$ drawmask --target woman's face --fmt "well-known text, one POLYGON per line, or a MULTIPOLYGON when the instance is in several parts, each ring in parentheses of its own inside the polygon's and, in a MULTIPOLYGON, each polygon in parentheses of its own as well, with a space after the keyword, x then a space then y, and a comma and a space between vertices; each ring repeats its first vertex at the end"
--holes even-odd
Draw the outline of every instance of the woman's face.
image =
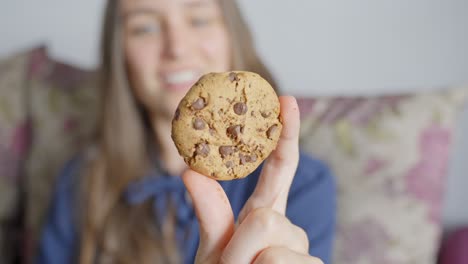
POLYGON ((127 68, 130 84, 137 99, 151 115, 155 114, 163 118, 171 118, 179 102, 188 90, 198 79, 203 73, 229 70, 230 64, 230 50, 228 33, 224 23, 223 16, 217 0, 122 0, 124 48, 127 68))

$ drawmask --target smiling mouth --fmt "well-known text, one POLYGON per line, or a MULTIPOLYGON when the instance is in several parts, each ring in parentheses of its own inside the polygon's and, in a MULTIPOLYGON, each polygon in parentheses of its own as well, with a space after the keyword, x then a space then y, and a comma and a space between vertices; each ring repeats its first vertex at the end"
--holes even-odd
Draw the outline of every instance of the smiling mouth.
POLYGON ((185 70, 176 72, 164 75, 164 80, 167 84, 171 85, 175 85, 186 84, 191 82, 195 82, 199 77, 199 73, 195 71, 191 70, 185 70))

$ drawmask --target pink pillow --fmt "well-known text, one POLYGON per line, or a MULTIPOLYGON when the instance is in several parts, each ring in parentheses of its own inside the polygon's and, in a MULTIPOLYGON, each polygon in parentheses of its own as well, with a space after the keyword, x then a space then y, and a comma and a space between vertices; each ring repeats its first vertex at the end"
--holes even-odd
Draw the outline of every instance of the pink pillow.
POLYGON ((439 264, 464 264, 468 263, 468 227, 460 229, 452 233, 446 238, 442 244, 440 253, 439 264))
POLYGON ((0 263, 10 263, 15 255, 16 243, 20 234, 20 227, 15 219, 19 213, 17 206, 19 203, 21 186, 23 174, 22 166, 25 161, 30 148, 31 130, 31 122, 26 104, 27 98, 27 85, 28 67, 30 54, 41 52, 41 48, 35 49, 20 53, 5 59, 0 60, 0 263))
POLYGON ((98 90, 96 86, 96 73, 52 60, 48 55, 45 47, 41 46, 13 56, 0 62, 0 263, 7 262, 20 251, 25 263, 29 263, 32 257, 44 215, 48 205, 55 178, 64 162, 73 156, 93 132, 96 125, 98 90), (23 226, 12 226, 3 223, 17 223, 11 219, 20 214, 24 215, 23 226), (19 212, 17 206, 20 198, 24 201, 24 212, 19 212), (21 249, 11 241, 22 241, 23 245, 21 249), (21 189, 23 197, 19 197, 21 189))
POLYGON ((30 118, 34 126, 28 161, 24 166, 25 176, 25 213, 25 255, 30 256, 36 246, 40 230, 49 202, 56 177, 64 163, 75 155, 90 137, 96 126, 98 91, 96 73, 54 60, 48 56, 46 50, 42 48, 42 52, 30 53, 27 83, 29 99, 27 103, 30 110, 30 118))

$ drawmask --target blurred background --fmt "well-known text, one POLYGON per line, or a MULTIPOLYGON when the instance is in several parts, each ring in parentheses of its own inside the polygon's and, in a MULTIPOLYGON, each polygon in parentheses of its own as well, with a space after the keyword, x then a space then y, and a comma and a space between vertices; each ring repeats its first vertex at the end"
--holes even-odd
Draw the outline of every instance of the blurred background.
MULTIPOLYGON (((378 95, 416 92, 459 86, 468 84, 468 0, 394 0, 390 1, 358 0, 353 1, 307 0, 286 1, 274 0, 240 0, 241 6, 253 30, 258 49, 286 93, 303 96, 378 95)), ((0 59, 39 45, 45 45, 50 56, 58 60, 87 69, 94 69, 98 63, 98 42, 104 0, 48 0, 38 1, 16 0, 1 2, 0 7, 0 59)), ((466 189, 468 184, 468 112, 466 106, 457 124, 443 209, 443 225, 446 231, 462 225, 468 225, 468 193, 466 189)))
MULTIPOLYGON (((291 3, 279 0, 239 0, 244 12, 255 34, 259 50, 285 89, 294 93, 305 94, 367 93, 395 92, 426 87, 442 87, 466 82, 468 73, 468 40, 466 11, 468 7, 467 0, 418 0, 406 1, 402 0, 386 1, 358 0, 354 1, 298 0, 291 3)), ((0 11, 0 32, 2 37, 0 56, 44 42, 53 56, 81 66, 92 68, 97 64, 97 44, 104 0, 65 1, 53 0, 36 1, 18 0, 3 2, 0 11)))

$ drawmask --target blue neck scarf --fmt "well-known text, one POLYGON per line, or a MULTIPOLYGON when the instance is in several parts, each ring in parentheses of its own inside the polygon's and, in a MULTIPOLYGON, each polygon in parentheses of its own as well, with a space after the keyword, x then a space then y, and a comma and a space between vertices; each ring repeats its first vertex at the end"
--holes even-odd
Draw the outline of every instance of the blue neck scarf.
POLYGON ((148 200, 152 200, 156 224, 161 228, 161 224, 167 217, 169 201, 171 201, 176 211, 176 240, 181 251, 185 256, 185 263, 189 263, 193 260, 198 242, 198 226, 190 198, 183 183, 181 177, 176 176, 172 176, 157 169, 156 168, 155 172, 129 185, 124 194, 126 201, 131 205, 138 205, 148 200))

